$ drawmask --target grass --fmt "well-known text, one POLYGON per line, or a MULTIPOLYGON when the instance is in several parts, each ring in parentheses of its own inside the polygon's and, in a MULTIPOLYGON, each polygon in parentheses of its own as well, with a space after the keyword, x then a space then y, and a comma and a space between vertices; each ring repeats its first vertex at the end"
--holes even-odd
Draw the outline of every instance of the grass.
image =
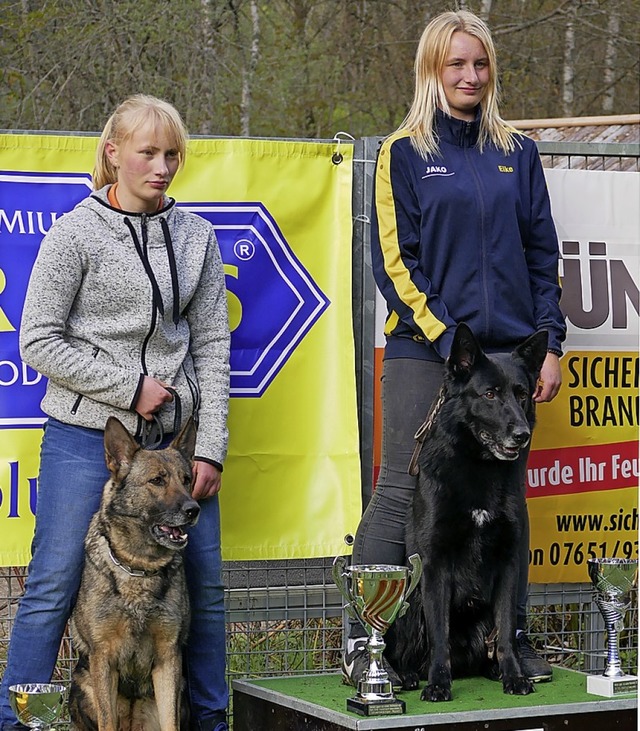
POLYGON ((299 620, 237 623, 228 626, 228 643, 227 650, 229 675, 233 677, 255 677, 265 675, 299 673, 327 672, 339 667, 342 644, 342 622, 340 618, 327 619, 313 619, 305 621, 299 620))

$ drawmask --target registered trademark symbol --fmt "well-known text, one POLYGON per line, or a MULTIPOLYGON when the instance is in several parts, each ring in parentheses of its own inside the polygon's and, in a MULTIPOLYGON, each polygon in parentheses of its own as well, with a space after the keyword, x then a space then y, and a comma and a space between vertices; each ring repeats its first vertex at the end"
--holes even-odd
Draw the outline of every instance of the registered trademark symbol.
POLYGON ((244 261, 248 261, 254 256, 255 252, 255 246, 253 242, 247 239, 241 239, 236 241, 234 245, 234 252, 236 256, 240 259, 244 261))

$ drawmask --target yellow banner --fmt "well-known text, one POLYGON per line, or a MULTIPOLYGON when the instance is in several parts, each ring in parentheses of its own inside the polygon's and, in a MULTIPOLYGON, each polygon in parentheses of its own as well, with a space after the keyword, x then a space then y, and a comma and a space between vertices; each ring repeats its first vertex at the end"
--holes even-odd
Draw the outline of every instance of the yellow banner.
MULTIPOLYGON (((355 531, 360 515, 360 476, 351 303, 351 228, 352 146, 340 144, 341 162, 334 163, 335 143, 258 140, 191 140, 186 165, 170 189, 179 204, 209 219, 216 228, 226 272, 232 333, 232 395, 229 421, 230 441, 221 494, 223 557, 228 560, 276 559, 327 556, 345 552, 344 536, 355 531)), ((89 193, 96 138, 52 135, 0 135, 0 302, 0 564, 22 565, 28 562, 37 489, 37 459, 43 415, 38 409, 44 381, 20 361, 16 336, 28 274, 39 242, 53 220, 89 193)))

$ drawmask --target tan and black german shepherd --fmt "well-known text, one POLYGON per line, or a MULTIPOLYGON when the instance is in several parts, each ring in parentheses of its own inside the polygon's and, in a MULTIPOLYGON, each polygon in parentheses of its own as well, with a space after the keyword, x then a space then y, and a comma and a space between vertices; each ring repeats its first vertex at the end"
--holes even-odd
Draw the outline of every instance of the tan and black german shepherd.
POLYGON ((186 727, 186 710, 181 702, 183 681, 181 657, 189 626, 189 604, 181 552, 188 540, 186 529, 197 521, 200 509, 191 495, 191 464, 195 447, 195 427, 191 418, 168 448, 156 451, 142 450, 118 419, 110 417, 105 427, 105 458, 111 477, 105 486, 100 508, 92 519, 85 542, 85 564, 76 605, 72 615, 72 636, 80 659, 73 673, 69 699, 70 714, 75 727, 81 731, 177 731, 186 727))

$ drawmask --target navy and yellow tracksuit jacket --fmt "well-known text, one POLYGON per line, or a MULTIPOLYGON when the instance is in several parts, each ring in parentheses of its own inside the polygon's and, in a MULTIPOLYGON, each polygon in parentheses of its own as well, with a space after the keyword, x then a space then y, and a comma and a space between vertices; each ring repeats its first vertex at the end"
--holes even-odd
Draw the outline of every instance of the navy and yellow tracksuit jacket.
POLYGON ((466 122, 438 113, 436 121, 441 155, 427 162, 412 148, 409 130, 396 131, 382 143, 376 167, 372 224, 372 258, 375 280, 388 305, 385 358, 405 357, 439 361, 448 357, 456 323, 467 322, 487 352, 507 351, 540 328, 549 332, 549 350, 560 354, 567 327, 559 307, 558 243, 542 166, 533 140, 517 135, 515 151, 508 155, 489 143, 481 154, 477 144, 480 121, 466 122))

